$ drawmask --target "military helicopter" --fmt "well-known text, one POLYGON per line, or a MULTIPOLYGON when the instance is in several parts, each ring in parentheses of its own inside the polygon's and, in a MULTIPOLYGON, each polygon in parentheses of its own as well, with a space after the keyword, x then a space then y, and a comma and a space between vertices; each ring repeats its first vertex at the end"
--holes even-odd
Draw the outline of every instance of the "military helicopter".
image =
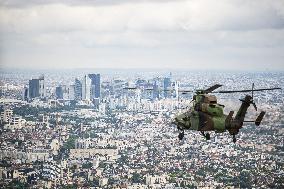
MULTIPOLYGON (((266 112, 261 111, 256 120, 252 121, 248 121, 244 120, 248 109, 251 104, 257 112, 257 106, 253 100, 254 92, 259 91, 263 91, 281 89, 277 87, 273 88, 268 88, 254 89, 254 84, 252 84, 252 89, 244 90, 220 91, 214 91, 223 85, 217 84, 203 90, 198 90, 194 91, 188 90, 178 90, 183 94, 195 92, 192 99, 193 105, 189 111, 180 114, 175 117, 172 123, 177 126, 177 128, 180 132, 178 137, 181 141, 184 137, 184 130, 191 130, 200 131, 202 135, 207 139, 205 140, 210 140, 210 136, 209 131, 214 131, 217 133, 222 133, 228 130, 233 137, 233 142, 236 143, 236 136, 239 132, 245 122, 254 122, 258 126, 259 126, 266 112), (251 92, 251 95, 246 95, 243 99, 239 99, 242 103, 235 117, 233 117, 235 111, 230 111, 228 115, 224 114, 223 110, 225 106, 218 103, 215 95, 209 93, 242 93, 244 92, 251 92)), ((137 89, 136 87, 128 88, 127 89, 137 89)), ((154 90, 152 89, 144 89, 147 90, 154 90)), ((174 91, 169 89, 168 91, 174 91)))
MULTIPOLYGON (((236 136, 242 127, 244 122, 254 122, 258 126, 259 126, 265 114, 265 111, 261 111, 256 120, 252 121, 248 121, 244 120, 249 106, 252 105, 257 112, 257 107, 253 99, 253 93, 256 91, 261 91, 281 89, 282 88, 270 88, 254 89, 254 84, 252 84, 252 89, 246 90, 220 91, 213 92, 218 88, 222 86, 222 85, 217 84, 204 90, 197 90, 194 95, 192 100, 193 104, 190 110, 175 117, 172 123, 177 126, 178 130, 180 130, 178 137, 181 141, 184 137, 184 130, 193 130, 200 131, 203 136, 208 140, 210 140, 210 134, 204 132, 213 131, 217 133, 221 133, 227 131, 233 136, 233 142, 236 143, 236 136), (242 103, 234 118, 234 111, 230 111, 228 115, 225 115, 223 112, 224 105, 218 104, 216 96, 208 93, 238 93, 241 92, 251 92, 251 95, 246 95, 243 99, 239 99, 242 103)), ((191 91, 182 91, 182 93, 193 92, 191 91)))

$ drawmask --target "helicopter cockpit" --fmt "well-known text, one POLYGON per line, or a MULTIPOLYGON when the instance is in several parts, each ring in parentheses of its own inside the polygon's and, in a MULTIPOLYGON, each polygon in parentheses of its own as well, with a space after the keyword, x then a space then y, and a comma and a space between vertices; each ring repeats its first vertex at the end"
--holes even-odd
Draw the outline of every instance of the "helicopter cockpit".
POLYGON ((218 105, 216 96, 212 95, 203 94, 201 95, 194 95, 193 98, 194 105, 193 106, 195 111, 200 111, 213 116, 222 116, 223 114, 223 109, 224 105, 219 104, 218 105))

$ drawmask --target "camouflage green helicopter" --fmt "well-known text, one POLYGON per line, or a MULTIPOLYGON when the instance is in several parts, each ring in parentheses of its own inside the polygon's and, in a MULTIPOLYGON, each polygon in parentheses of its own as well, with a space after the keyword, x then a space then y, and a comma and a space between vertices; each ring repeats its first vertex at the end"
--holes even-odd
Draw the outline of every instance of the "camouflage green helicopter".
MULTIPOLYGON (((193 130, 200 131, 203 136, 208 140, 210 140, 210 134, 204 132, 213 131, 217 133, 221 133, 227 130, 233 137, 233 142, 236 143, 236 135, 242 127, 244 122, 254 122, 258 126, 261 122, 265 114, 264 110, 259 114, 255 121, 244 121, 247 110, 250 105, 253 105, 257 112, 257 108, 255 103, 253 100, 253 91, 260 91, 280 89, 282 88, 272 88, 254 89, 254 84, 252 85, 252 89, 246 90, 222 91, 218 91, 214 92, 214 90, 222 86, 222 85, 217 84, 205 90, 197 90, 195 94, 192 99, 193 105, 190 110, 175 117, 172 123, 177 126, 178 130, 180 130, 178 137, 181 141, 184 137, 184 130, 193 130), (242 103, 235 117, 233 117, 234 111, 230 111, 228 115, 225 115, 223 112, 224 105, 218 104, 216 96, 208 93, 235 93, 238 92, 252 92, 252 95, 246 95, 243 99, 239 99, 242 103)), ((191 92, 193 91, 179 91, 183 93, 191 92)))

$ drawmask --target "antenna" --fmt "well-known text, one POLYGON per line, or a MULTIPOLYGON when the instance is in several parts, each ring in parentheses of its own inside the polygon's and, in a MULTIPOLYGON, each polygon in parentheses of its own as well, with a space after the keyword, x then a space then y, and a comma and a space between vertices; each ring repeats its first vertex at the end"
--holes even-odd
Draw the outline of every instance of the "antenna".
POLYGON ((257 107, 254 101, 254 83, 252 83, 252 102, 251 102, 255 110, 257 111, 257 107))
POLYGON ((252 98, 253 100, 253 95, 254 87, 254 83, 252 83, 252 98))

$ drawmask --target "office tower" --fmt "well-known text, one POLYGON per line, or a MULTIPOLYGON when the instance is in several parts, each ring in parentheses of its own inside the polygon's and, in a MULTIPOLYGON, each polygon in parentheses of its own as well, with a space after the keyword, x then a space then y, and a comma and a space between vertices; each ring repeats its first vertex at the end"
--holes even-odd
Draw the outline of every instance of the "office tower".
POLYGON ((39 90, 40 98, 44 98, 46 95, 45 85, 44 80, 44 76, 41 76, 39 79, 39 90))
POLYGON ((153 91, 153 99, 158 99, 159 97, 159 87, 156 80, 155 82, 154 80, 153 91))
POLYGON ((73 85, 64 85, 63 88, 63 99, 66 100, 74 100, 75 98, 75 86, 73 85))
POLYGON ((31 99, 39 97, 40 98, 44 98, 45 96, 45 89, 44 80, 44 76, 42 76, 38 79, 33 79, 29 80, 29 98, 31 99))
POLYGON ((29 96, 29 89, 26 85, 23 90, 23 100, 26 101, 28 100, 29 96))
POLYGON ((75 100, 75 86, 73 85, 69 85, 69 89, 68 92, 70 101, 71 100, 75 100))
POLYGON ((32 79, 30 80, 29 81, 29 98, 31 99, 39 96, 39 83, 38 79, 32 79))
POLYGON ((170 89, 171 85, 171 78, 167 77, 165 78, 164 79, 164 83, 163 81, 164 89, 164 97, 167 98, 171 96, 171 92, 170 91, 166 91, 170 89))
POLYGON ((179 89, 180 83, 181 82, 177 81, 175 82, 174 82, 175 96, 173 96, 177 99, 179 99, 179 89))
POLYGON ((57 88, 56 86, 55 96, 56 94, 56 99, 63 99, 63 91, 62 86, 58 86, 57 88))
POLYGON ((91 80, 88 75, 86 75, 83 77, 82 84, 82 100, 90 100, 91 98, 91 80))
POLYGON ((81 81, 76 78, 75 80, 74 89, 74 94, 75 100, 81 100, 82 98, 82 85, 81 81))
POLYGON ((113 79, 111 86, 112 84, 112 91, 116 98, 117 97, 118 97, 122 95, 125 90, 122 89, 127 85, 126 81, 119 79, 115 79, 114 81, 113 79))
POLYGON ((100 78, 100 74, 90 74, 88 75, 91 80, 91 97, 92 99, 96 98, 100 98, 101 89, 100 78))

